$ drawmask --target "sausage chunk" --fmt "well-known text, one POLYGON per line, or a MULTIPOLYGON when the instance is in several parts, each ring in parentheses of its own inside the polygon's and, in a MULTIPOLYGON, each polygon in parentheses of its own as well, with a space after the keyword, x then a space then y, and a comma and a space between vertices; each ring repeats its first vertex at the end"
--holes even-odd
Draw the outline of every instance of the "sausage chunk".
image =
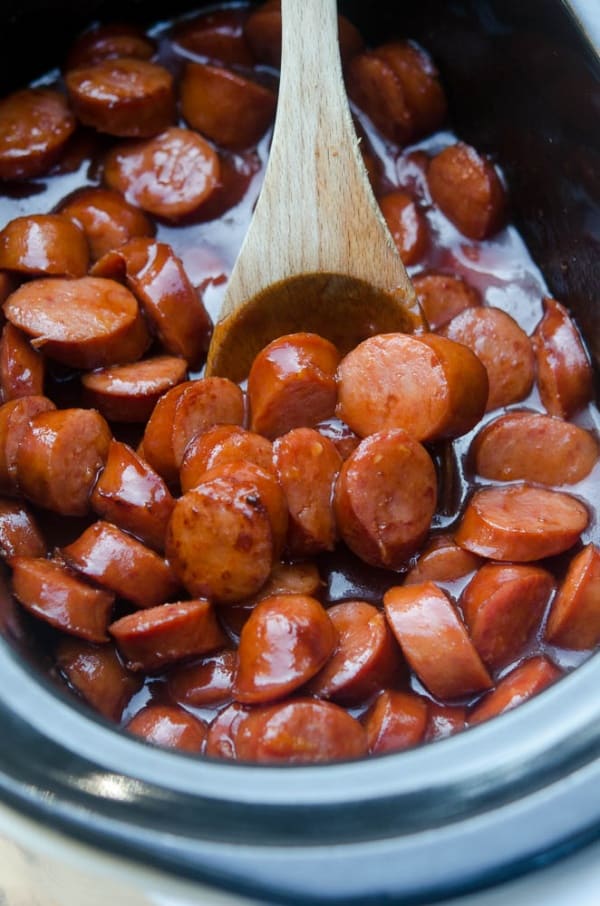
POLYGON ((426 450, 401 428, 377 433, 363 440, 343 465, 336 484, 334 503, 337 523, 340 534, 350 549, 363 560, 373 565, 396 569, 401 568, 422 543, 425 538, 435 511, 437 495, 437 484, 434 466, 426 450))
POLYGON ((0 180, 30 179, 44 174, 57 162, 76 127, 76 121, 63 95, 56 90, 45 88, 19 90, 0 101, 0 180))
POLYGON ((87 273, 89 258, 88 243, 82 230, 62 214, 44 214, 19 217, 9 222, 0 233, 0 267, 28 276, 49 276, 82 277, 87 273))
POLYGON ((495 481, 511 481, 520 480, 553 486, 578 483, 591 471, 598 459, 598 444, 590 433, 561 419, 532 412, 511 412, 488 424, 476 437, 472 447, 472 456, 477 474, 495 481))
POLYGON ((451 582, 477 570, 481 562, 480 558, 456 544, 451 535, 438 535, 428 544, 420 554, 416 563, 407 574, 404 581, 405 585, 421 583, 429 581, 436 582, 451 582))
POLYGON ((151 704, 141 709, 128 723, 125 729, 130 733, 137 736, 154 745, 198 754, 202 752, 205 745, 207 730, 205 722, 193 716, 182 708, 167 705, 151 704))
POLYGON ((562 673, 553 663, 543 656, 536 656, 526 661, 502 678, 495 689, 483 698, 471 711, 468 718, 468 722, 471 726, 477 724, 508 711, 537 694, 560 677, 562 673))
POLYGON ((555 300, 548 298, 544 300, 544 316, 534 332, 534 346, 536 354, 539 390, 542 403, 550 414, 567 419, 572 417, 593 398, 593 377, 591 365, 577 329, 565 308, 555 300))
POLYGON ((427 726, 429 705, 425 698, 410 692, 384 690, 379 694, 362 719, 367 735, 369 754, 376 754, 404 750, 421 742, 424 738, 427 726))
POLYGON ((481 306, 481 297, 476 289, 459 276, 436 273, 424 273, 416 275, 412 279, 414 289, 430 329, 436 331, 443 327, 457 315, 467 308, 481 306))
POLYGON ((84 277, 77 279, 45 278, 26 283, 13 293, 5 303, 4 310, 8 320, 32 339, 32 345, 53 359, 75 368, 91 369, 108 365, 127 363, 141 358, 150 340, 134 296, 124 287, 114 281, 93 277, 84 277))
POLYGON ((174 668, 169 672, 167 684, 170 696, 181 704, 196 707, 214 707, 231 701, 233 694, 233 683, 238 660, 237 652, 229 648, 215 654, 204 657, 199 661, 174 668))
POLYGON ((43 357, 31 345, 25 334, 9 322, 4 325, 0 339, 0 382, 1 398, 4 402, 28 396, 43 396, 45 369, 43 357))
POLYGON ((534 378, 534 357, 531 341, 510 315, 497 308, 472 307, 466 309, 450 321, 442 330, 443 335, 470 348, 485 366, 489 381, 489 394, 486 407, 487 411, 522 400, 532 389, 534 378))
POLYGON ((469 145, 458 143, 444 149, 431 160, 427 173, 429 189, 434 202, 463 235, 476 240, 482 240, 496 233, 504 223, 506 202, 504 189, 494 166, 469 145))
POLYGON ((426 219, 411 196, 404 192, 396 191, 379 198, 380 208, 404 265, 408 266, 416 264, 422 258, 426 251, 429 243, 429 237, 426 219))
POLYGON ((252 430, 272 439, 294 428, 306 426, 311 427, 334 414, 337 395, 335 374, 339 359, 339 353, 333 344, 316 334, 300 333, 283 336, 271 342, 255 358, 248 377, 248 395, 250 406, 252 430))
POLYGON ((26 557, 15 557, 12 561, 12 589, 16 598, 31 614, 63 632, 98 644, 108 641, 107 630, 115 596, 104 590, 95 589, 77 577, 63 564, 50 560, 26 557))
POLYGON ((218 466, 228 463, 243 461, 250 462, 267 471, 273 471, 273 448, 271 442, 262 436, 235 425, 220 425, 195 436, 187 445, 180 471, 180 483, 183 492, 195 487, 206 472, 218 466))
POLYGON ((120 23, 112 23, 105 25, 92 27, 84 32, 78 37, 70 48, 65 67, 66 71, 86 65, 91 65, 103 60, 124 57, 148 60, 153 56, 156 49, 155 42, 151 39, 139 28, 131 25, 120 23))
POLYGON ((476 492, 470 500, 454 537, 459 545, 478 555, 505 561, 527 562, 549 557, 567 550, 577 541, 589 522, 589 515, 585 505, 575 498, 566 494, 522 484, 505 487, 486 488, 476 492))
POLYGON ((176 502, 167 532, 166 554, 177 576, 192 595, 207 596, 217 603, 233 602, 255 594, 268 578, 274 559, 273 531, 270 519, 256 483, 232 478, 217 478, 204 482, 185 494, 176 502))
POLYGON ((10 401, 0 407, 0 490, 4 493, 13 496, 17 495, 19 490, 17 456, 21 443, 30 431, 32 421, 37 415, 55 409, 53 402, 43 396, 26 396, 19 399, 10 401))
POLYGON ((113 59, 106 59, 70 70, 64 78, 72 107, 80 122, 101 132, 121 137, 149 138, 158 134, 175 121, 175 96, 173 78, 169 71, 163 67, 138 58, 121 57, 113 59))
POLYGON ((113 646, 105 645, 97 646, 78 639, 66 637, 60 641, 56 651, 56 659, 58 666, 72 688, 95 710, 110 720, 119 721, 125 708, 133 696, 142 687, 142 679, 126 669, 120 660, 113 646))
POLYGON ((546 629, 546 638, 552 644, 571 649, 583 650, 594 648, 600 639, 600 552, 596 546, 589 544, 572 559, 565 578, 553 602, 546 629))
POLYGON ((0 556, 7 560, 17 557, 42 558, 46 554, 47 546, 43 536, 32 513, 24 504, 4 498, 0 498, 0 556))
POLYGON ((231 65, 252 66, 255 60, 244 35, 244 26, 248 16, 246 8, 240 7, 233 8, 215 9, 179 23, 172 32, 171 37, 175 45, 195 55, 214 61, 231 65))
POLYGON ((147 672, 161 669, 165 666, 183 659, 201 655, 222 647, 226 640, 217 620, 212 604, 206 600, 198 600, 164 604, 130 614, 111 624, 109 629, 130 670, 147 672))
POLYGON ((418 337, 397 333, 374 336, 364 341, 344 357, 338 369, 338 398, 337 415, 362 437, 387 429, 402 428, 418 440, 457 436, 471 429, 483 415, 488 396, 488 383, 486 370, 477 356, 459 343, 431 334, 418 337))
POLYGON ((276 104, 276 97, 273 91, 230 70, 220 67, 196 63, 187 63, 180 86, 182 115, 189 125, 222 147, 233 150, 239 150, 255 145, 273 121, 276 104))
POLYGON ((107 458, 111 436, 109 428, 101 415, 93 410, 79 409, 43 411, 33 418, 29 429, 18 448, 16 460, 18 484, 25 497, 34 503, 65 516, 85 516, 90 510, 89 498, 98 473, 102 468, 107 458))
POLYGON ((121 192, 129 202, 156 216, 175 221, 196 210, 217 188, 220 175, 219 158, 208 142, 195 132, 183 128, 171 127, 152 139, 116 147, 106 155, 104 167, 104 180, 108 187, 121 192))
POLYGON ((317 674, 334 651, 337 641, 337 632, 326 611, 316 599, 300 595, 283 595, 266 598, 257 605, 242 630, 239 647, 239 663, 234 686, 234 698, 245 705, 268 702, 285 696, 297 689, 317 674))
POLYGON ((106 464, 95 485, 90 498, 91 506, 98 515, 137 537, 146 544, 160 552, 164 550, 166 530, 174 505, 174 500, 162 478, 128 446, 122 443, 112 440, 109 447, 106 464))
POLYGON ((75 192, 62 202, 59 208, 61 214, 79 226, 86 236, 92 261, 96 261, 109 252, 120 247, 133 238, 154 236, 155 226, 142 211, 127 202, 120 193, 107 189, 96 187, 86 187, 75 192))
POLYGON ((86 403, 92 407, 97 408, 109 421, 126 422, 146 422, 159 399, 166 392, 185 380, 187 373, 187 363, 182 359, 170 356, 157 356, 131 364, 100 369, 82 376, 81 382, 86 403))

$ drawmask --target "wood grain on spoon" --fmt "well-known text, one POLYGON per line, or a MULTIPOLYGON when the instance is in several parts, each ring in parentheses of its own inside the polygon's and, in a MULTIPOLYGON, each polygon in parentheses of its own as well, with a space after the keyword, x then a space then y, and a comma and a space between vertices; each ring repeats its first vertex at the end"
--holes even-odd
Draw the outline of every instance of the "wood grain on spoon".
POLYGON ((343 353, 371 334, 394 331, 415 332, 425 325, 412 287, 371 190, 351 118, 343 81, 337 37, 336 0, 282 0, 283 37, 280 91, 272 145, 264 183, 247 236, 232 273, 208 354, 207 374, 226 376, 236 381, 244 379, 257 352, 275 337, 300 330, 317 332, 334 342, 343 353))

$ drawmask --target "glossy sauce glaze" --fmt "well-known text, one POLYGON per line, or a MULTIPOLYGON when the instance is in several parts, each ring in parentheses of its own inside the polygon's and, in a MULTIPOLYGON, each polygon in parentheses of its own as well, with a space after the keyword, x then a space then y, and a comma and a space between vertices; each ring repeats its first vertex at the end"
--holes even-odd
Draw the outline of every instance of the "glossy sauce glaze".
MULTIPOLYGON (((405 258, 411 278, 432 271, 460 277, 479 294, 482 304, 509 313, 530 336, 542 318, 547 287, 515 228, 510 223, 485 240, 468 239, 432 201, 427 174, 429 160, 459 139, 445 128, 403 148, 381 134, 356 104, 354 112, 375 193, 379 199, 396 192, 408 193, 417 207, 402 217, 414 250, 405 258)), ((174 708, 178 704, 208 723, 232 700, 231 682, 237 666, 229 648, 213 654, 212 649, 236 643, 255 602, 227 603, 219 609, 220 623, 209 627, 210 643, 204 653, 201 642, 194 653, 202 660, 160 672, 160 658, 120 685, 112 683, 105 697, 82 686, 81 674, 110 676, 115 656, 100 648, 77 673, 79 693, 101 713, 124 724, 137 720, 130 728, 156 743, 198 752, 206 743, 174 708), (139 710, 151 702, 164 708, 160 718, 148 729, 139 710)), ((271 132, 269 127, 255 145, 243 151, 218 147, 222 185, 193 212, 174 223, 158 217, 148 218, 157 241, 170 245, 213 320, 217 317, 226 283, 245 234, 263 178, 271 132)), ((315 639, 306 641, 300 613, 316 598, 328 608, 350 601, 364 601, 362 619, 369 620, 369 604, 381 614, 383 597, 417 564, 417 554, 398 572, 366 564, 340 543, 334 551, 317 555, 318 577, 297 590, 297 608, 291 607, 286 629, 302 667, 293 659, 276 667, 289 676, 293 692, 295 671, 307 669, 302 658, 310 659, 312 676, 336 649, 327 621, 315 639)), ((406 725, 386 732, 388 740, 398 734, 397 744, 371 745, 371 752, 391 750, 448 734, 464 726, 464 707, 470 707, 490 685, 485 669, 473 665, 473 694, 435 694, 422 683, 408 653, 411 644, 406 640, 405 654, 414 670, 399 670, 389 681, 390 688, 374 703, 372 690, 351 698, 346 707, 353 716, 362 716, 369 736, 394 719, 394 705, 383 696, 405 696, 409 688, 430 702, 428 714, 412 698, 405 703, 406 725)), ((0 209, 3 226, 18 217, 56 211, 79 189, 102 185, 103 161, 116 140, 79 126, 61 160, 47 177, 23 182, 0 183, 0 209)), ((486 413, 474 429, 453 440, 435 440, 426 444, 436 468, 441 493, 431 525, 432 538, 455 530, 475 489, 500 483, 481 479, 473 465, 473 441, 486 423, 497 419, 503 410, 496 408, 486 413)), ((538 615, 537 628, 513 659, 492 671, 495 684, 520 663, 544 655, 556 666, 539 668, 549 681, 576 666, 591 653, 550 646, 544 639, 546 619, 538 615)), ((61 555, 95 582, 104 565, 88 563, 79 538, 89 519, 60 519, 34 506, 35 514, 52 545, 69 545, 61 555)), ((184 63, 212 60, 180 44, 187 20, 179 24, 162 23, 147 32, 158 46, 153 59, 180 79, 184 63)), ((167 490, 154 484, 134 460, 116 477, 116 496, 146 500, 152 486, 159 520, 167 522, 173 502, 167 490)), ((45 393, 60 407, 82 405, 78 373, 65 364, 49 361, 45 393)), ((597 508, 600 465, 597 460, 591 472, 566 490, 586 503, 591 517, 577 545, 600 544, 597 508)), ((259 734, 285 732, 275 726, 286 715, 263 713, 252 720, 262 726, 241 734, 239 757, 271 761, 272 752, 255 750, 259 734)), ((473 556, 472 567, 457 578, 437 580, 438 591, 430 599, 455 632, 443 592, 456 602, 481 563, 473 556)), ((155 553, 143 570, 138 606, 148 609, 173 596, 170 589, 161 590, 155 601, 159 557, 155 553)), ((237 673, 233 711, 223 710, 220 722, 228 727, 239 718, 241 705, 252 704, 257 672, 247 681, 241 668, 237 673)), ((232 60, 234 72, 250 73, 261 86, 275 88, 278 70, 251 57, 232 60)), ((108 531, 102 536, 127 573, 139 567, 125 533, 108 531)), ((71 641, 48 640, 57 653, 51 671, 66 683, 76 661, 71 641)), ((110 419, 114 437, 135 447, 142 435, 144 414, 134 425, 122 418, 110 419)), ((305 697, 318 691, 310 683, 294 698, 305 722, 320 721, 319 706, 305 697)), ((222 41, 239 33, 248 14, 243 6, 223 13, 222 41)), ((215 723, 208 732, 208 754, 229 756, 234 745, 226 729, 219 736, 215 723)), ((576 412, 573 422, 597 437, 600 423, 593 401, 576 412)), ((320 426, 324 436, 353 445, 352 433, 335 417, 320 426)), ((546 413, 535 382, 529 395, 506 408, 546 413)), ((336 727, 348 739, 347 750, 331 749, 331 757, 353 757, 362 750, 352 737, 352 727, 336 727)), ((560 584, 572 552, 542 561, 560 584)), ((130 631, 128 606, 118 599, 116 613, 123 637, 130 631)), ((173 633, 185 632, 187 613, 172 611, 173 633)), ((51 631, 32 622, 28 627, 45 647, 51 631)), ((61 79, 58 70, 37 81, 36 85, 53 86, 61 79)), ((393 627, 400 616, 392 612, 398 602, 387 596, 388 620, 393 627)), ((122 265, 114 258, 103 265, 108 276, 122 265)), ((141 538, 144 527, 119 525, 141 538)), ((108 499, 111 491, 107 465, 103 478, 108 499)), ((152 549, 158 546, 151 532, 144 540, 152 549)), ((104 514, 96 500, 95 510, 110 522, 112 510, 104 514)), ((378 641, 383 664, 387 641, 378 641)), ((334 717, 324 717, 324 725, 335 726, 334 717)), ((190 378, 201 376, 200 368, 190 372, 190 378)), ((144 621, 144 611, 138 611, 137 623, 144 621)), ((134 600, 130 589, 122 596, 134 600)), ((265 702, 264 689, 256 701, 265 702)), ((342 613, 337 631, 345 625, 342 613)), ((274 699, 286 690, 277 688, 274 699)))

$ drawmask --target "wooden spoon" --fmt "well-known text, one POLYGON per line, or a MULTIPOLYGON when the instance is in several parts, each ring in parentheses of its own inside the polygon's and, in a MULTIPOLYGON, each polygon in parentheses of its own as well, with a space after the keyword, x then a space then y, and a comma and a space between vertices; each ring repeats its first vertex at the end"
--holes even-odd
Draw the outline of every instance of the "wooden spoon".
POLYGON ((280 90, 272 144, 263 187, 246 237, 232 273, 208 354, 206 374, 226 376, 236 381, 244 379, 257 352, 277 336, 296 331, 313 331, 333 341, 343 354, 371 334, 396 331, 412 332, 425 326, 415 294, 370 187, 351 118, 343 80, 337 34, 336 0, 282 0, 282 60, 280 90))

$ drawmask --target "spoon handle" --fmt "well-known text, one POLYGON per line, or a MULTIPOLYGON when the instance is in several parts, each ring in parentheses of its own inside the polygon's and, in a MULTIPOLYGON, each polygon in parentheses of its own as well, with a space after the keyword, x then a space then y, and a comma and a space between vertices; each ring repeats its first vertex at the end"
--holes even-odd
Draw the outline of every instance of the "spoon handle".
POLYGON ((245 242, 231 276, 220 320, 232 314, 244 299, 291 276, 319 272, 348 275, 395 294, 414 306, 414 293, 370 187, 350 113, 342 74, 337 31, 337 9, 335 0, 282 0, 282 72, 272 146, 263 186, 245 242))

